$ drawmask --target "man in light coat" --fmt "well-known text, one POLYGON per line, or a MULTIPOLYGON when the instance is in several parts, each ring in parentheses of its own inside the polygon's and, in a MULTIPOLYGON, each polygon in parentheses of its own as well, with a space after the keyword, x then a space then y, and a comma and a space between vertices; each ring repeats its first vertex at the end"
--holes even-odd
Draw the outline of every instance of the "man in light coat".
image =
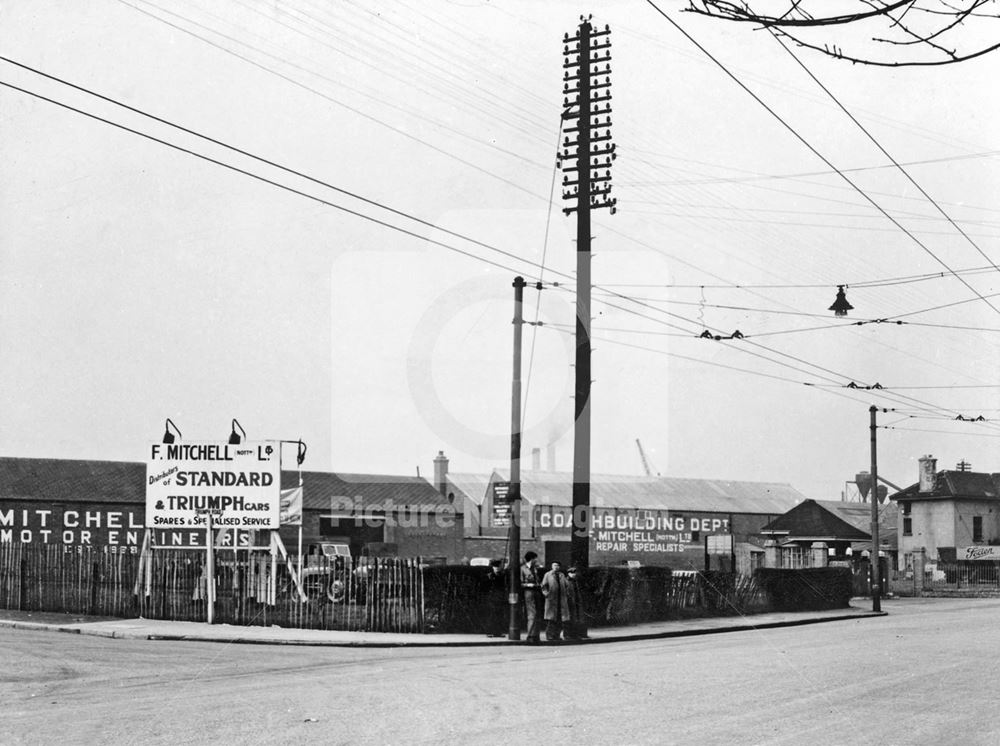
POLYGON ((567 580, 561 569, 561 563, 553 561, 550 569, 543 578, 541 585, 542 594, 545 598, 544 618, 547 622, 546 629, 546 640, 555 641, 560 639, 563 624, 570 620, 569 597, 569 590, 567 580))

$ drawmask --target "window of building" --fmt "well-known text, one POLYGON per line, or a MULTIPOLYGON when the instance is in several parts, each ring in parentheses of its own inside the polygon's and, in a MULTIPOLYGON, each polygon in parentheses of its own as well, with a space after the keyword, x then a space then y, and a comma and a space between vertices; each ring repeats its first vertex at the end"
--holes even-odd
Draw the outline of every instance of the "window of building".
POLYGON ((911 513, 911 502, 900 502, 900 510, 904 516, 909 516, 911 513))
POLYGON ((983 520, 981 516, 973 516, 973 542, 979 542, 983 541, 983 520))
POLYGON ((691 531, 691 543, 699 543, 701 538, 700 531, 691 531))
POLYGON ((791 546, 783 548, 783 558, 782 567, 793 569, 802 568, 806 566, 805 561, 805 551, 803 547, 797 546, 791 546))
POLYGON ((903 521, 903 536, 912 536, 912 518, 904 516, 903 521))

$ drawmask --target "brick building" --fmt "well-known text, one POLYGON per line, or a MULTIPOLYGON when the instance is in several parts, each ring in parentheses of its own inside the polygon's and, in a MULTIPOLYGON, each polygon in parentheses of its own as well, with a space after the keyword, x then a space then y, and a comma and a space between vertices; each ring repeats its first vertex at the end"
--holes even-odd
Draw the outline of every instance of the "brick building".
MULTIPOLYGON (((616 565, 629 562, 683 569, 704 569, 706 560, 706 536, 732 537, 738 567, 745 570, 762 562, 761 528, 806 498, 788 484, 719 480, 607 475, 591 475, 590 565, 616 565)), ((448 462, 441 453, 435 461, 435 483, 465 516, 465 556, 505 557, 508 528, 505 497, 510 472, 500 469, 478 474, 448 472, 448 462)), ((548 562, 556 559, 567 562, 572 526, 572 474, 552 471, 528 470, 521 473, 522 514, 521 551, 534 550, 548 562)), ((731 552, 712 559, 713 567, 732 565, 731 552)))
MULTIPOLYGON (((0 542, 61 545, 71 551, 88 547, 111 553, 139 553, 145 533, 145 497, 146 467, 145 463, 0 457, 0 542)), ((303 547, 329 541, 349 543, 354 555, 376 548, 383 554, 433 557, 454 562, 462 558, 463 542, 462 517, 441 493, 422 478, 387 475, 341 474, 315 471, 285 472, 281 478, 283 488, 303 484, 303 547)), ((153 536, 156 546, 183 548, 205 547, 205 533, 203 529, 156 528, 153 536)), ((260 539, 248 532, 222 534, 221 546, 245 546, 260 539)), ((297 526, 284 526, 280 533, 289 552, 296 551, 299 531, 297 526)))

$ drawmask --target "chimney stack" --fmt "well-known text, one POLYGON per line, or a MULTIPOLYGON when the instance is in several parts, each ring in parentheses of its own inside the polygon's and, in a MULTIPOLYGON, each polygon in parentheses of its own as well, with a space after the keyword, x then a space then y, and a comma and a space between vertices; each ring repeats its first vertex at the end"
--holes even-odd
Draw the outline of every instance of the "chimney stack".
POLYGON ((918 460, 919 466, 919 493, 928 493, 933 491, 935 487, 936 477, 936 459, 929 455, 925 455, 918 460))
POLYGON ((438 455, 434 460, 434 486, 441 494, 446 496, 447 492, 446 479, 448 472, 449 460, 441 450, 438 455))
POLYGON ((531 467, 533 471, 541 471, 541 449, 537 447, 533 447, 531 453, 531 467))

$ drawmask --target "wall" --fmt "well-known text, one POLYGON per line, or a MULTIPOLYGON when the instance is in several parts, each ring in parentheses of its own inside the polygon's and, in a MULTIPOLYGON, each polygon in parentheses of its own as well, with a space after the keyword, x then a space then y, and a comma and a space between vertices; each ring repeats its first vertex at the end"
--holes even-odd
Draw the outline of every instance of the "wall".
POLYGON ((912 536, 902 536, 902 520, 900 520, 899 537, 901 554, 910 553, 921 547, 926 547, 929 557, 936 557, 938 547, 955 547, 955 509, 953 500, 925 501, 915 500, 911 502, 912 536))
MULTIPOLYGON (((508 542, 506 537, 499 538, 469 537, 464 540, 464 558, 469 559, 476 557, 487 557, 493 559, 500 559, 507 556, 508 548, 508 542)), ((544 546, 541 542, 522 536, 519 552, 518 563, 526 552, 533 551, 544 561, 544 546)))
POLYGON ((955 547, 961 547, 972 546, 978 544, 986 545, 993 541, 1000 539, 1000 505, 994 501, 957 501, 955 515, 955 547), (973 541, 973 519, 976 515, 983 518, 983 536, 981 541, 977 542, 973 541))
POLYGON ((422 514, 418 520, 416 516, 398 515, 387 523, 385 532, 387 541, 398 545, 398 557, 443 557, 449 563, 458 562, 464 554, 463 527, 463 515, 451 513, 443 515, 422 514))
MULTIPOLYGON (((0 500, 0 542, 27 544, 61 545, 71 549, 90 547, 108 553, 139 553, 145 532, 145 504, 89 502, 59 503, 25 500, 18 501, 0 500)), ((205 531, 201 529, 153 529, 153 538, 157 546, 179 548, 197 548, 205 546, 205 531)), ((241 532, 236 538, 237 546, 247 546, 251 540, 249 532, 241 532)), ((232 546, 234 535, 230 531, 223 539, 222 546, 232 546)))
POLYGON ((983 541, 979 544, 987 544, 991 541, 1000 541, 1000 502, 985 500, 936 500, 932 501, 911 501, 912 536, 904 536, 902 527, 903 521, 901 515, 899 530, 900 554, 910 554, 922 547, 926 548, 929 558, 937 558, 939 548, 954 548, 974 545, 973 536, 973 516, 983 517, 983 541))
MULTIPOLYGON (((718 513, 684 510, 677 511, 594 508, 592 512, 590 554, 590 565, 619 565, 629 561, 637 561, 646 566, 661 566, 676 569, 705 569, 705 536, 728 535, 735 527, 737 543, 759 534, 759 529, 775 517, 771 515, 718 513)), ((540 541, 569 541, 572 511, 563 506, 538 506, 533 512, 532 521, 540 541)))
MULTIPOLYGON (((329 510, 305 509, 303 518, 302 535, 303 553, 307 553, 309 545, 343 539, 352 545, 352 553, 360 553, 364 544, 371 542, 383 542, 396 545, 396 555, 402 557, 443 557, 450 562, 458 562, 463 555, 463 515, 454 513, 404 512, 392 513, 386 518, 380 514, 361 519, 349 518, 328 519, 329 510)), ((287 526, 281 529, 281 535, 287 549, 292 554, 297 553, 298 527, 287 526)))

